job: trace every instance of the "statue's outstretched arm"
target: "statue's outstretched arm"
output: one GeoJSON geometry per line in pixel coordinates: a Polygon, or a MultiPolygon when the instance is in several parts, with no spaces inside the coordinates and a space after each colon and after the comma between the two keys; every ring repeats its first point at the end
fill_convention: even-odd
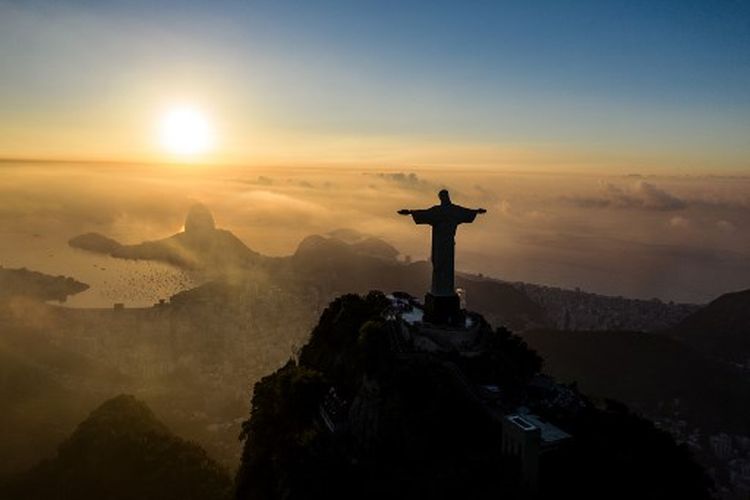
{"type": "Polygon", "coordinates": [[[402,209],[397,211],[397,213],[401,215],[411,215],[412,211],[413,210],[407,209],[402,209]]]}
{"type": "Polygon", "coordinates": [[[483,214],[487,212],[487,210],[483,208],[474,209],[477,214],[483,214]]]}

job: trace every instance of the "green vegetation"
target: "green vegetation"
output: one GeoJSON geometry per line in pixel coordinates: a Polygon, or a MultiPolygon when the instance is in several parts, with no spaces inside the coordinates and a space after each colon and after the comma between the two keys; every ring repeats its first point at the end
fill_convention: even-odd
{"type": "Polygon", "coordinates": [[[522,404],[574,435],[572,444],[545,462],[540,490],[541,498],[665,498],[708,499],[708,480],[686,451],[647,421],[629,413],[621,404],[599,409],[570,387],[563,391],[573,402],[538,395],[532,387],[542,361],[520,338],[507,331],[480,324],[481,353],[465,357],[456,351],[402,353],[390,343],[393,324],[382,315],[389,302],[382,293],[372,292],[364,297],[349,295],[338,298],[327,308],[298,358],[256,384],[250,419],[243,424],[245,445],[241,466],[236,478],[236,499],[426,498],[519,498],[520,490],[518,462],[502,453],[499,418],[475,397],[470,387],[488,383],[499,386],[505,407],[512,410],[522,404]],[[339,401],[342,412],[326,411],[330,422],[324,422],[319,411],[339,401]]]}

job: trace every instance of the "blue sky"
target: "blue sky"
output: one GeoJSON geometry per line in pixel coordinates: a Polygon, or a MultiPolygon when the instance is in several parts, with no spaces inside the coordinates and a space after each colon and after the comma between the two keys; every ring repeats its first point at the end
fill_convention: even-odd
{"type": "MultiPolygon", "coordinates": [[[[139,118],[121,111],[138,107],[133,101],[154,97],[145,87],[168,86],[213,103],[236,130],[256,134],[262,129],[293,134],[321,134],[506,145],[545,146],[651,154],[682,154],[748,167],[750,121],[750,1],[564,1],[525,2],[365,1],[97,2],[0,2],[0,107],[17,127],[45,129],[37,138],[41,142],[62,123],[76,122],[82,131],[135,124],[139,118]]],[[[0,141],[0,155],[13,153],[15,149],[0,141]]],[[[112,154],[123,154],[123,142],[112,143],[112,154]]],[[[15,125],[4,122],[0,126],[6,132],[15,125]]],[[[11,136],[27,137],[14,128],[11,136]]]]}

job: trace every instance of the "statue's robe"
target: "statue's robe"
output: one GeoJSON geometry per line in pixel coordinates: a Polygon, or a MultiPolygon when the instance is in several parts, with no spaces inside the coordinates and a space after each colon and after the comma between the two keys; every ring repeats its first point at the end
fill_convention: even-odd
{"type": "Polygon", "coordinates": [[[477,214],[475,210],[468,209],[451,203],[447,204],[436,205],[428,209],[412,210],[411,214],[416,224],[427,224],[432,226],[432,239],[431,258],[433,270],[431,293],[436,296],[455,296],[455,237],[457,226],[463,223],[470,223],[474,221],[477,214]]]}

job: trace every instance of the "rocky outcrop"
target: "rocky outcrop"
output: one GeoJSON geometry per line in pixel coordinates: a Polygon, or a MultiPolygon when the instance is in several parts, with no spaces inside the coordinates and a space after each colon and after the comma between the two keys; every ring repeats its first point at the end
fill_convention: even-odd
{"type": "Polygon", "coordinates": [[[89,233],[72,238],[68,243],[72,247],[125,259],[161,261],[182,268],[204,271],[213,276],[236,272],[253,267],[261,261],[261,256],[246,246],[242,241],[229,231],[216,228],[213,216],[203,204],[197,204],[190,208],[186,218],[184,231],[164,239],[132,245],[124,245],[112,239],[96,233],[89,233]]]}
{"type": "Polygon", "coordinates": [[[518,337],[502,328],[493,329],[478,315],[470,313],[465,326],[447,327],[422,322],[421,305],[405,294],[384,295],[373,291],[366,296],[343,295],[329,305],[297,358],[255,385],[250,419],[243,424],[244,452],[236,483],[238,499],[432,498],[524,498],[530,491],[520,468],[529,466],[517,452],[518,446],[505,443],[504,422],[508,415],[529,411],[544,429],[541,439],[548,443],[536,483],[535,498],[600,498],[604,490],[609,498],[626,499],[643,497],[709,499],[704,473],[666,433],[656,430],[651,423],[628,412],[621,404],[599,409],[582,394],[538,374],[542,360],[518,337]],[[442,339],[434,348],[424,350],[418,338],[442,339]],[[554,444],[558,436],[565,444],[554,444]]]}
{"type": "Polygon", "coordinates": [[[184,226],[185,233],[190,236],[203,237],[209,237],[216,230],[214,218],[212,214],[206,206],[202,204],[196,204],[189,209],[184,226]]]}

